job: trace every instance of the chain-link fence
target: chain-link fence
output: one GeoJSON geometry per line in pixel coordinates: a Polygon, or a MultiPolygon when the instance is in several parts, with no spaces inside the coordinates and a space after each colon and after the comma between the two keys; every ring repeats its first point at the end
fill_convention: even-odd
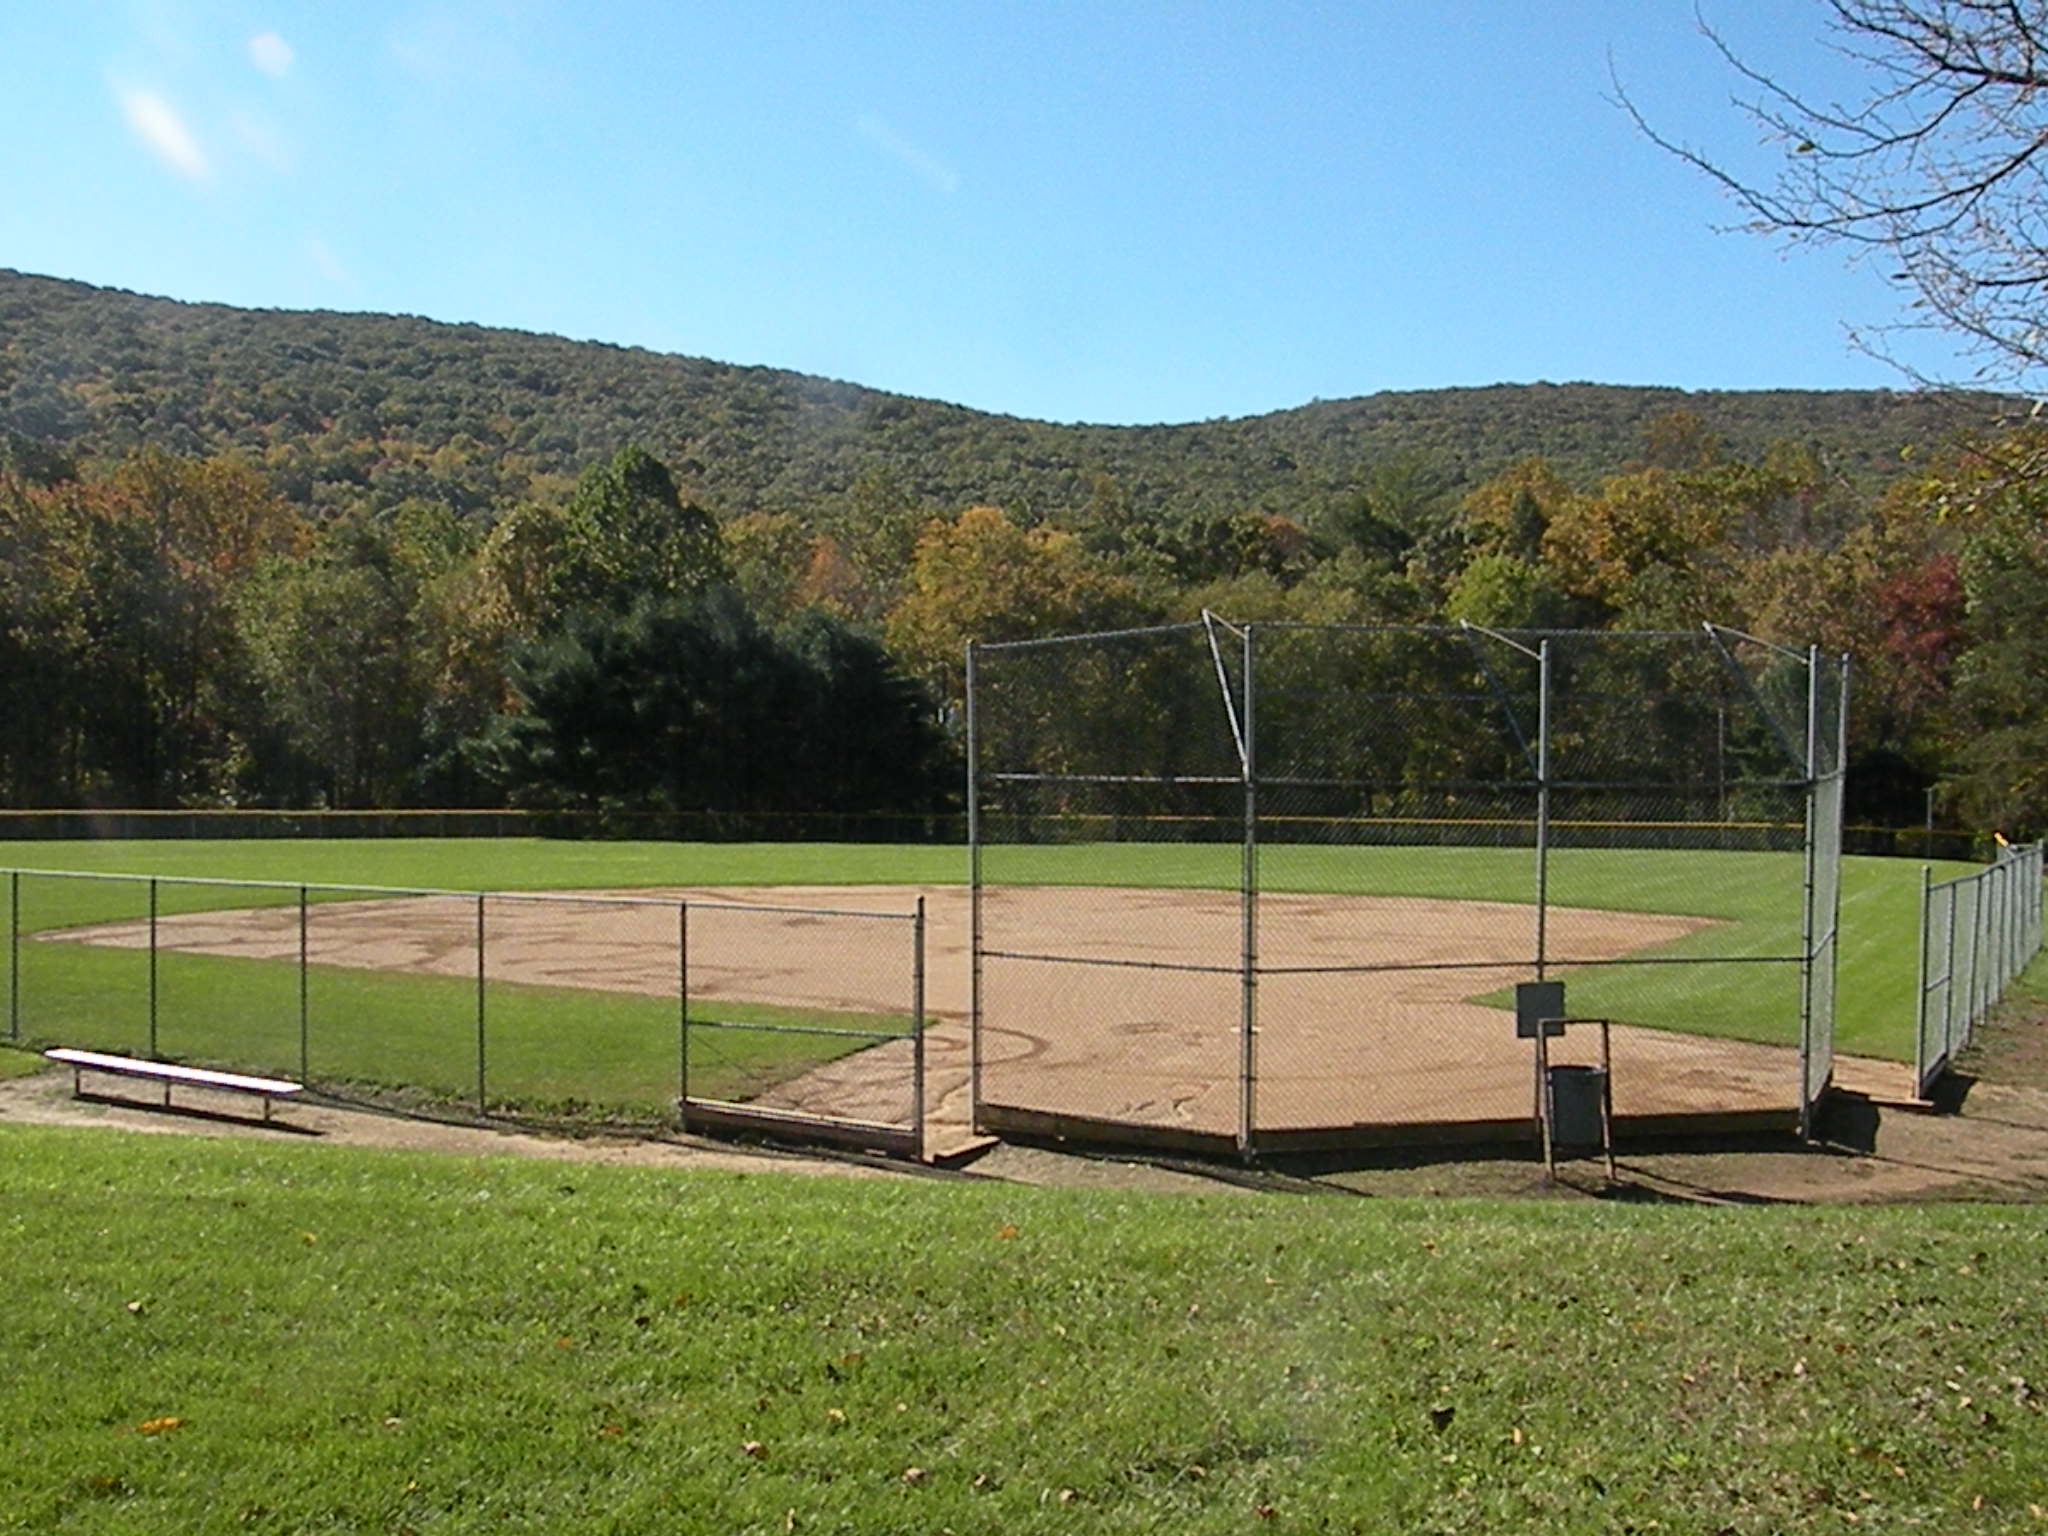
{"type": "Polygon", "coordinates": [[[123,809],[50,809],[0,808],[0,841],[306,839],[525,838],[729,842],[868,842],[892,844],[959,844],[965,837],[965,817],[951,809],[910,812],[725,810],[716,808],[648,811],[614,808],[598,811],[569,809],[387,808],[352,810],[307,810],[244,808],[123,809]]]}
{"type": "Polygon", "coordinates": [[[838,1141],[916,1156],[923,1152],[924,913],[740,901],[714,893],[653,894],[458,892],[19,870],[7,871],[6,1032],[13,1043],[80,1047],[151,1059],[294,1077],[331,1097],[493,1117],[743,1129],[838,1141]]]}
{"type": "Polygon", "coordinates": [[[1916,1050],[1917,1089],[1925,1097],[1974,1037],[1975,1029],[2043,945],[2043,847],[2039,843],[2018,847],[2000,846],[1995,863],[1976,873],[1937,883],[1923,870],[1916,1050]]]}
{"type": "MultiPolygon", "coordinates": [[[[1496,633],[1474,628],[1235,624],[1209,614],[1198,624],[972,647],[969,662],[973,1105],[981,1128],[1249,1150],[1441,1132],[1519,1134],[1533,1112],[1533,1057],[1515,1037],[1507,993],[1520,979],[1567,979],[1573,1014],[1613,1019],[1616,1110],[1633,1124],[1808,1120],[1830,1074],[1846,665],[1715,627],[1680,634],[1496,633]]],[[[1580,1041],[1568,1036],[1553,1053],[1567,1065],[1580,1041]]]]}

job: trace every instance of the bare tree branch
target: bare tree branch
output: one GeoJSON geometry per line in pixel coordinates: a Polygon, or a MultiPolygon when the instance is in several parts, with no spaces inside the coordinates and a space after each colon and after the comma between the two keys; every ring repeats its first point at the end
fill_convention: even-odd
{"type": "Polygon", "coordinates": [[[1907,293],[1909,317],[1878,330],[1865,348],[1887,357],[1884,337],[1934,328],[1960,338],[1976,372],[1966,383],[2048,392],[2048,0],[1825,0],[1823,11],[1834,50],[1860,67],[1869,87],[1857,103],[1824,105],[1743,56],[1702,16],[1699,28],[1741,85],[1734,105],[1784,154],[1779,173],[1765,181],[1749,181],[1708,152],[1680,142],[1655,128],[1615,76],[1616,100],[1645,138],[1710,178],[1744,210],[1743,229],[1799,242],[1838,243],[1861,257],[1886,259],[1885,276],[1907,293]]]}

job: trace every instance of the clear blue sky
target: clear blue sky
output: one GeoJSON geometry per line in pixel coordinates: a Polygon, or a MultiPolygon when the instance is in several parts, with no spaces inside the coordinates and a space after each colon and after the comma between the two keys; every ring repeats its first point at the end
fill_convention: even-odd
{"type": "MultiPolygon", "coordinates": [[[[1660,126],[1751,167],[1766,163],[1686,0],[1442,0],[1438,3],[946,3],[645,0],[0,1],[0,265],[171,296],[243,305],[407,312],[781,367],[1055,421],[1154,422],[1241,415],[1381,390],[1547,379],[1738,388],[1902,385],[1899,374],[1852,349],[1843,326],[1898,317],[1881,272],[1719,231],[1736,212],[1700,177],[1643,141],[1609,99],[1609,60],[1660,126]]],[[[1819,0],[1703,0],[1708,15],[1740,48],[1800,81],[1853,94],[1855,75],[1822,49],[1819,0]]]]}

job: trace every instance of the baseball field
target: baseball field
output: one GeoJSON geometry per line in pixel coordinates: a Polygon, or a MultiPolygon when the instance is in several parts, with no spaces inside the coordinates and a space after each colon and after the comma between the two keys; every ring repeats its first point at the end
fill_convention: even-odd
{"type": "MultiPolygon", "coordinates": [[[[685,1073],[691,1094],[898,1124],[911,1111],[907,1065],[917,982],[909,919],[920,896],[926,906],[927,1119],[938,1144],[964,1133],[967,1115],[968,930],[960,849],[897,846],[582,843],[511,840],[45,843],[0,846],[13,868],[159,877],[152,899],[148,881],[20,875],[11,891],[10,1018],[25,1038],[279,1070],[421,1100],[476,1097],[481,1033],[489,1105],[634,1118],[664,1113],[685,1073]],[[679,996],[688,986],[688,1063],[678,1061],[679,996]],[[676,903],[688,900],[692,932],[680,963],[676,903]]],[[[1262,1125],[1501,1118],[1527,1102],[1527,1051],[1508,1042],[1505,988],[1527,973],[1532,908],[1527,853],[1489,848],[1263,849],[1260,919],[1262,1125]]],[[[1200,1129],[1227,1128],[1236,1105],[1239,913],[1234,848],[1074,844],[1000,849],[987,916],[989,961],[983,1087],[991,1099],[1200,1129]]],[[[1549,951],[1577,1012],[1615,1016],[1616,1109],[1625,1114],[1785,1105],[1794,1092],[1801,860],[1793,854],[1582,850],[1552,856],[1549,951]]],[[[1911,1057],[1919,864],[1850,858],[1844,868],[1836,1036],[1840,1076],[1889,1090],[1888,1070],[1911,1057]]]]}
{"type": "MultiPolygon", "coordinates": [[[[1232,1531],[1249,1530],[2015,1531],[2048,1522],[2039,1307],[2043,1225],[2023,1206],[1804,1208],[1190,1194],[660,1168],[359,1149],[289,1136],[231,1141],[1,1123],[0,1285],[1,1416],[20,1430],[0,1473],[0,1530],[238,1530],[1232,1531]]],[[[938,903],[960,880],[952,850],[503,844],[135,844],[14,847],[11,862],[289,884],[158,887],[159,1027],[232,1055],[293,1050],[297,881],[527,891],[688,891],[938,903]]],[[[388,1085],[459,1096],[475,977],[446,973],[476,900],[308,892],[319,1039],[388,1085]]],[[[674,1071],[674,1002],[627,988],[631,946],[606,951],[574,933],[573,914],[658,908],[507,903],[486,922],[545,911],[570,927],[502,940],[530,979],[485,978],[494,1056],[534,1099],[660,1100],[674,1071]]],[[[27,876],[9,986],[33,1032],[137,1034],[145,967],[136,884],[27,876]]],[[[1844,883],[1843,1032],[1873,1057],[1907,1048],[1916,867],[1851,860],[1844,883]]],[[[1633,880],[1568,939],[1648,950],[1719,943],[1783,905],[1772,869],[1742,861],[1633,880]]],[[[1053,849],[1041,891],[1076,944],[1124,910],[1123,944],[1200,930],[1213,869],[1186,855],[1149,887],[1087,883],[1129,861],[1053,849]]],[[[1296,932],[1325,904],[1409,915],[1381,938],[1404,946],[1527,916],[1508,893],[1437,861],[1384,866],[1386,890],[1305,890],[1296,932]]],[[[790,949],[816,943],[812,924],[755,958],[782,1001],[758,1017],[893,1026],[850,990],[797,997],[790,949]]],[[[839,1037],[732,1032],[734,1042],[823,1040],[734,1083],[829,1071],[839,1037]]]]}

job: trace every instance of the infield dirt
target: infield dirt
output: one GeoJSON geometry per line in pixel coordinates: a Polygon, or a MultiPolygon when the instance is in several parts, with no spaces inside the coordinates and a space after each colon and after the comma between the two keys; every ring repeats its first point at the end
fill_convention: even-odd
{"type": "MultiPolygon", "coordinates": [[[[1269,1130],[1508,1121],[1531,1111],[1531,1053],[1501,1009],[1475,1000],[1527,977],[1531,908],[1506,903],[1266,893],[1260,899],[1261,1008],[1254,1061],[1257,1124],[1269,1130]]],[[[984,916],[996,951],[985,964],[984,1099],[1024,1109],[1226,1135],[1240,1116],[1242,988],[1232,964],[1243,939],[1239,902],[1232,892],[1006,887],[986,894],[984,916]]],[[[969,913],[959,887],[834,886],[642,891],[491,900],[486,966],[489,979],[673,996],[678,979],[675,900],[691,902],[691,997],[901,1015],[913,1002],[909,914],[920,894],[926,899],[927,1143],[941,1153],[969,1141],[969,913]]],[[[1797,1049],[1650,1028],[1614,1029],[1614,1108],[1619,1116],[1726,1115],[1783,1110],[1797,1102],[1797,1049]]],[[[471,977],[476,967],[474,900],[426,897],[323,904],[307,934],[312,964],[471,977]]],[[[782,1084],[761,1102],[821,1115],[899,1122],[907,1111],[911,1046],[900,1040],[843,1058],[782,1084]]],[[[300,941],[296,908],[270,907],[159,918],[158,942],[184,952],[294,961],[300,941]]],[[[1692,933],[1702,919],[1553,907],[1548,918],[1555,951],[1590,961],[1618,959],[1692,933]]],[[[1836,1080],[1885,1100],[1907,1096],[1910,1072],[1899,1064],[1838,1057],[1836,1080]]],[[[72,929],[45,938],[134,947],[148,943],[147,925],[124,923],[72,929]]],[[[1598,1034],[1582,1028],[1558,1044],[1557,1061],[1591,1061],[1598,1034]]]]}

